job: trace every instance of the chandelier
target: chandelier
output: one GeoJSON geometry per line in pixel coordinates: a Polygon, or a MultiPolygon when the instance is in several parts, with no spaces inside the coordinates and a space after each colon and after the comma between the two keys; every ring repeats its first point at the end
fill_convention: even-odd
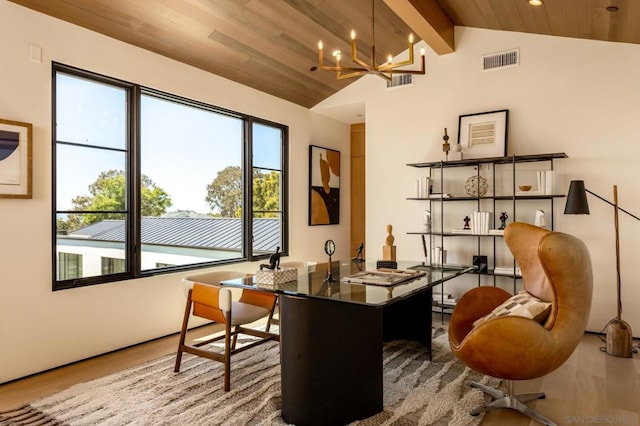
{"type": "Polygon", "coordinates": [[[360,66],[343,66],[341,62],[342,54],[341,50],[335,50],[331,53],[335,60],[335,66],[328,66],[323,64],[323,43],[320,39],[318,43],[318,53],[319,69],[326,71],[336,71],[336,76],[338,80],[357,77],[367,74],[374,74],[386,80],[391,80],[393,74],[425,74],[425,56],[424,49],[421,49],[421,69],[417,70],[400,70],[396,68],[414,64],[414,37],[411,33],[408,38],[408,44],[409,56],[408,60],[396,63],[392,63],[392,55],[389,53],[387,61],[381,64],[376,64],[375,53],[375,0],[372,0],[372,22],[371,55],[369,62],[360,59],[357,54],[356,39],[356,32],[352,29],[350,34],[351,42],[351,61],[360,66]]]}

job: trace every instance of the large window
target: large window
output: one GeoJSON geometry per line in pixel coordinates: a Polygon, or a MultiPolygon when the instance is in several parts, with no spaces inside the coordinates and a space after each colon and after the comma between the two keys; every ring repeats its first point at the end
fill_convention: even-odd
{"type": "Polygon", "coordinates": [[[85,267],[71,275],[61,270],[62,262],[54,261],[54,289],[62,289],[226,262],[245,261],[267,256],[278,248],[287,252],[286,176],[288,127],[253,117],[54,63],[53,87],[55,128],[53,133],[54,257],[59,260],[62,253],[74,252],[80,255],[85,267]]]}

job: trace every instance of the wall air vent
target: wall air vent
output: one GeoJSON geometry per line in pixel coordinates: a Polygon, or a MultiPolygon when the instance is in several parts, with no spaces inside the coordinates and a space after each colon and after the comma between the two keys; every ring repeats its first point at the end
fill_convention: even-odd
{"type": "Polygon", "coordinates": [[[512,50],[490,54],[484,55],[482,57],[482,71],[488,71],[506,68],[510,67],[519,66],[519,61],[520,57],[519,53],[519,49],[512,49],[512,50]]]}
{"type": "Polygon", "coordinates": [[[390,81],[387,80],[387,88],[391,88],[409,85],[413,85],[413,74],[392,74],[392,80],[390,81]]]}

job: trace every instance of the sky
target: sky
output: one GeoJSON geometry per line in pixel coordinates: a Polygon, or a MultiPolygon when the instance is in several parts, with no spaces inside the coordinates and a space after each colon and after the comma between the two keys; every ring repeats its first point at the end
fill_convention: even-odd
{"type": "MultiPolygon", "coordinates": [[[[207,214],[210,210],[205,200],[207,185],[215,179],[217,173],[228,166],[240,166],[242,159],[242,120],[143,94],[141,105],[141,171],[170,195],[173,203],[167,211],[190,210],[207,214]]],[[[57,75],[57,140],[85,144],[114,149],[100,149],[63,145],[57,145],[57,210],[71,209],[71,200],[78,195],[89,195],[88,188],[102,171],[113,169],[123,170],[127,154],[121,150],[126,149],[126,92],[121,89],[65,75],[57,75]]],[[[253,127],[254,139],[254,166],[280,169],[280,129],[257,124],[253,127]]]]}

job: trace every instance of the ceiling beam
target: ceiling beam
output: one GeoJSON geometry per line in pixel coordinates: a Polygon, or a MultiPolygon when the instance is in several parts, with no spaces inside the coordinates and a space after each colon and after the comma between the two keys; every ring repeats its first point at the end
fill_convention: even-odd
{"type": "Polygon", "coordinates": [[[443,11],[435,0],[384,0],[388,7],[394,11],[407,25],[439,55],[451,53],[455,52],[454,33],[454,25],[448,15],[443,11]]]}

